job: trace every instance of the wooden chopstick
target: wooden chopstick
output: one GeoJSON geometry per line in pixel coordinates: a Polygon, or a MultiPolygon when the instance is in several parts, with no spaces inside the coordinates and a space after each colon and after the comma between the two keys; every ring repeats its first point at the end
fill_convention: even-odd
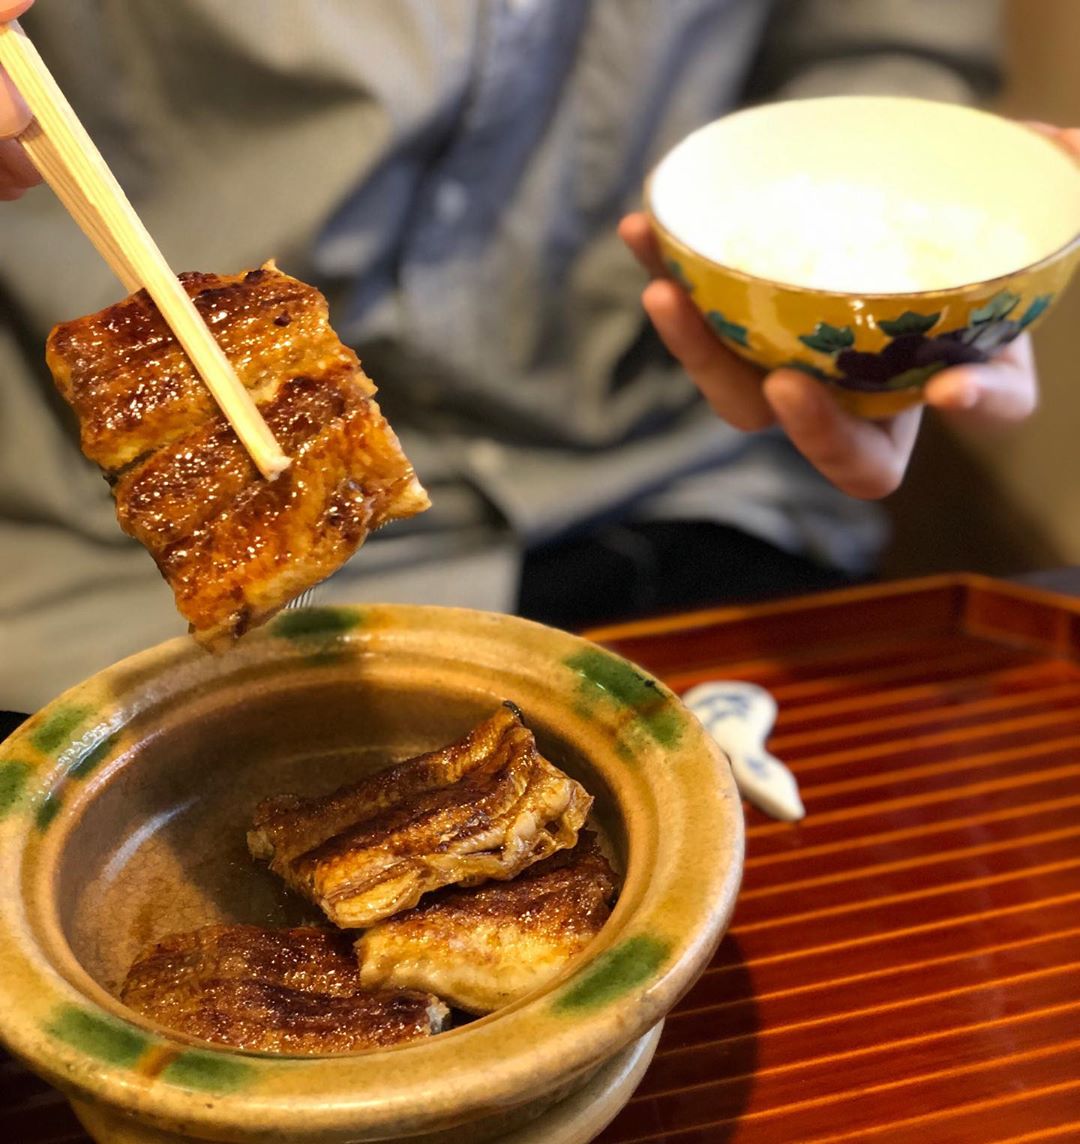
{"type": "Polygon", "coordinates": [[[34,165],[128,291],[146,289],[263,476],[271,480],[289,466],[289,461],[229,362],[120,187],[35,48],[16,21],[0,24],[0,63],[24,99],[35,120],[18,138],[34,165]]]}

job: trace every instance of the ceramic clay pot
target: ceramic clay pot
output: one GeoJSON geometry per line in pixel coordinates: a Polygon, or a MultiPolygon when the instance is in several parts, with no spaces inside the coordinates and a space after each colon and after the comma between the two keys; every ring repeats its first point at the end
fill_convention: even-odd
{"type": "Polygon", "coordinates": [[[210,656],[185,638],[172,641],[111,667],[50,704],[0,747],[0,1036],[13,1053],[68,1094],[90,1132],[104,1144],[171,1144],[187,1140],[334,1142],[405,1140],[567,1144],[590,1139],[624,1104],[651,1058],[660,1021],[708,962],[730,916],[742,868],[743,815],[727,762],[673,693],[624,660],[579,638],[510,617],[441,608],[377,606],[287,612],[222,656],[210,656]],[[595,794],[594,824],[607,839],[625,880],[610,921],[584,954],[538,992],[492,1015],[420,1042],[347,1056],[295,1057],[241,1052],[180,1037],[125,1008],[115,994],[134,956],[165,934],[220,921],[286,926],[316,917],[245,851],[245,830],[256,802],[273,793],[321,794],[378,766],[450,742],[508,698],[518,705],[544,753],[595,794]]]}

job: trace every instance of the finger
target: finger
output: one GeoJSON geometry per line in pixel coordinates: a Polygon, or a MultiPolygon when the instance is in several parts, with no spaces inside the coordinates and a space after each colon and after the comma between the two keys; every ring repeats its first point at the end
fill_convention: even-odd
{"type": "Polygon", "coordinates": [[[1026,419],[1036,408],[1038,401],[1037,378],[1031,339],[1023,334],[988,363],[957,366],[939,373],[928,382],[925,392],[926,403],[949,415],[951,419],[976,427],[990,427],[1015,423],[1026,419]]]}
{"type": "Polygon", "coordinates": [[[41,177],[27,156],[20,144],[13,140],[0,140],[0,201],[11,201],[20,197],[29,188],[41,182],[41,177]]]}
{"type": "Polygon", "coordinates": [[[644,212],[634,212],[625,216],[618,225],[618,234],[650,276],[654,278],[666,277],[667,273],[657,241],[647,216],[644,212]]]}
{"type": "Polygon", "coordinates": [[[0,22],[5,22],[17,18],[31,6],[34,0],[0,0],[0,22]]]}
{"type": "Polygon", "coordinates": [[[1051,139],[1059,144],[1072,154],[1080,156],[1080,128],[1062,128],[1039,121],[1025,121],[1025,126],[1051,139]]]}
{"type": "Polygon", "coordinates": [[[1062,144],[1066,149],[1076,156],[1080,156],[1080,128],[1066,128],[1059,131],[1057,136],[1058,142],[1062,144]]]}
{"type": "Polygon", "coordinates": [[[665,345],[679,361],[717,415],[741,431],[756,431],[772,424],[775,418],[762,393],[760,371],[731,352],[719,341],[684,291],[671,281],[657,279],[648,286],[642,296],[644,306],[665,345]]]}
{"type": "Polygon", "coordinates": [[[778,370],[765,379],[764,393],[777,419],[797,448],[829,480],[848,495],[862,499],[877,499],[894,492],[901,482],[914,444],[921,415],[921,409],[908,410],[887,422],[874,422],[853,416],[842,410],[820,382],[795,370],[778,370]]]}
{"type": "MultiPolygon", "coordinates": [[[[25,103],[6,74],[0,71],[0,140],[19,134],[29,124],[31,117],[25,103]]],[[[17,18],[31,6],[33,0],[0,0],[0,22],[5,22],[17,18]]]]}
{"type": "Polygon", "coordinates": [[[24,101],[6,74],[0,71],[0,139],[7,139],[20,133],[28,126],[32,117],[24,101]]]}

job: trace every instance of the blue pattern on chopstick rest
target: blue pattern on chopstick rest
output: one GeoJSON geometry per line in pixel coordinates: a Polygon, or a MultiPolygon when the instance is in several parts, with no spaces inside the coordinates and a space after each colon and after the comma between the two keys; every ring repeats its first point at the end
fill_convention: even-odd
{"type": "Polygon", "coordinates": [[[763,812],[784,821],[797,821],[806,815],[796,779],[789,769],[765,750],[766,740],[775,722],[777,711],[775,699],[764,689],[752,684],[734,681],[714,681],[696,686],[682,696],[683,701],[698,718],[729,758],[740,793],[763,812]]]}

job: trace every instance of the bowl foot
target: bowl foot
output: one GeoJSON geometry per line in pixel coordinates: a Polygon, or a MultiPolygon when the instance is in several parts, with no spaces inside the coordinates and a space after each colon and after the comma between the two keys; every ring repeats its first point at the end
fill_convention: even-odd
{"type": "Polygon", "coordinates": [[[605,1128],[626,1105],[651,1063],[663,1028],[662,1021],[641,1038],[604,1065],[587,1084],[555,1104],[529,1124],[497,1138],[497,1144],[587,1144],[605,1128]]]}
{"type": "Polygon", "coordinates": [[[72,1099],[71,1104],[76,1116],[87,1132],[99,1144],[191,1144],[193,1138],[154,1128],[131,1119],[108,1108],[79,1101],[72,1099]]]}
{"type": "MultiPolygon", "coordinates": [[[[662,1030],[662,1022],[601,1067],[583,1086],[549,1107],[527,1123],[514,1128],[507,1126],[521,1120],[521,1110],[440,1132],[392,1139],[400,1144],[556,1144],[587,1144],[608,1125],[627,1103],[651,1062],[662,1030]]],[[[190,1144],[198,1138],[151,1127],[103,1106],[72,1100],[75,1113],[88,1132],[98,1144],[190,1144]]]]}

